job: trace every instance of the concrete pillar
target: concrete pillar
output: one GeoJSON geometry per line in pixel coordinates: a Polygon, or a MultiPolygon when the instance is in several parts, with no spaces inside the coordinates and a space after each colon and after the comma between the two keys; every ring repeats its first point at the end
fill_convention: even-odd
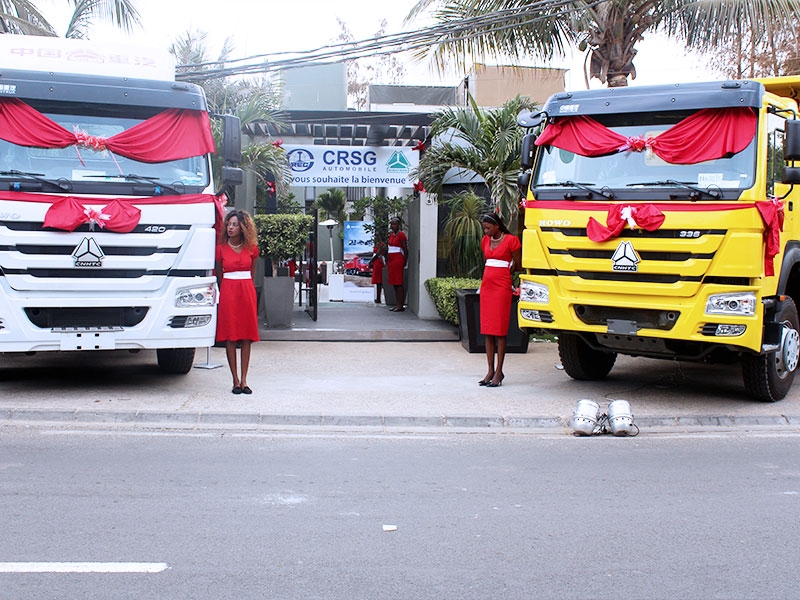
{"type": "MultiPolygon", "coordinates": [[[[416,227],[418,232],[416,254],[416,272],[413,283],[408,284],[415,290],[417,303],[414,311],[420,319],[439,319],[438,311],[424,286],[425,280],[436,277],[437,259],[438,227],[438,210],[436,202],[426,193],[419,193],[419,199],[412,204],[418,221],[416,227]]],[[[415,257],[412,252],[411,257],[415,257]]]]}

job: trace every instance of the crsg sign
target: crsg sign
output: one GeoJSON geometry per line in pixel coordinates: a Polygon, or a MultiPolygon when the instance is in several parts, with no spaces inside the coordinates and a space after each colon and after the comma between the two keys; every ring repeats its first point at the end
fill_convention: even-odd
{"type": "Polygon", "coordinates": [[[409,147],[367,147],[284,145],[293,177],[292,186],[386,187],[412,187],[413,183],[408,178],[410,171],[418,166],[418,152],[409,147]]]}

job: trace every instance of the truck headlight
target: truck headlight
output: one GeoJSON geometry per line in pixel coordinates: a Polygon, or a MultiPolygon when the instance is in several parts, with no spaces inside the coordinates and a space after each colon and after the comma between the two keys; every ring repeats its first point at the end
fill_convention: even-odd
{"type": "Polygon", "coordinates": [[[188,308],[204,306],[214,306],[216,302],[216,287],[212,284],[209,285],[183,288],[178,289],[176,293],[175,306],[179,308],[188,308]]]}
{"type": "Polygon", "coordinates": [[[754,293],[749,292],[747,293],[715,294],[708,297],[705,312],[707,314],[749,316],[755,315],[756,297],[754,293]]]}
{"type": "Polygon", "coordinates": [[[526,280],[520,280],[520,301],[547,304],[549,303],[549,290],[548,286],[526,280]]]}

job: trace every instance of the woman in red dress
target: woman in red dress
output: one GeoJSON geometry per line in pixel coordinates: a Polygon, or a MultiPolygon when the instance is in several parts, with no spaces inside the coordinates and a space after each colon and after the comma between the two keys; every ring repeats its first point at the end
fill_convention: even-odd
{"type": "Polygon", "coordinates": [[[369,263],[372,270],[371,279],[371,283],[376,286],[376,296],[374,302],[380,304],[382,295],[384,258],[385,248],[385,242],[378,242],[373,249],[373,255],[369,263]]]}
{"type": "Polygon", "coordinates": [[[393,285],[396,298],[396,306],[388,310],[395,312],[400,312],[404,311],[404,302],[405,298],[404,285],[404,269],[407,263],[408,257],[407,235],[402,231],[400,231],[401,222],[398,217],[393,217],[390,221],[390,232],[388,238],[387,273],[388,285],[393,285]]]}
{"type": "Polygon", "coordinates": [[[488,213],[481,218],[484,235],[481,244],[486,261],[480,291],[480,322],[481,332],[485,337],[485,341],[488,370],[486,376],[478,382],[480,386],[499,387],[504,379],[503,366],[506,350],[512,299],[512,273],[520,268],[521,262],[521,244],[518,238],[512,235],[499,216],[493,213],[488,213]]]}
{"type": "Polygon", "coordinates": [[[252,342],[259,341],[256,294],[254,283],[256,260],[259,254],[256,229],[253,220],[246,211],[234,210],[226,214],[219,243],[216,247],[216,271],[220,292],[217,316],[217,326],[216,341],[225,343],[227,360],[233,379],[232,393],[237,394],[251,394],[252,390],[247,384],[247,380],[252,342]],[[241,345],[241,374],[237,367],[237,345],[241,345]]]}

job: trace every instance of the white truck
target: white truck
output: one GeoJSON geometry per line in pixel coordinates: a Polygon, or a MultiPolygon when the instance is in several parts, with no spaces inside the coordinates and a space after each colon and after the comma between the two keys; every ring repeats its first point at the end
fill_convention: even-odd
{"type": "MultiPolygon", "coordinates": [[[[31,36],[0,35],[0,353],[155,349],[160,368],[167,373],[187,373],[192,367],[196,348],[214,345],[217,289],[214,275],[215,221],[225,202],[214,192],[210,158],[215,149],[203,89],[174,79],[174,64],[169,56],[146,49],[31,36]]],[[[236,166],[241,149],[238,119],[225,117],[222,185],[241,183],[241,172],[236,166]]]]}

